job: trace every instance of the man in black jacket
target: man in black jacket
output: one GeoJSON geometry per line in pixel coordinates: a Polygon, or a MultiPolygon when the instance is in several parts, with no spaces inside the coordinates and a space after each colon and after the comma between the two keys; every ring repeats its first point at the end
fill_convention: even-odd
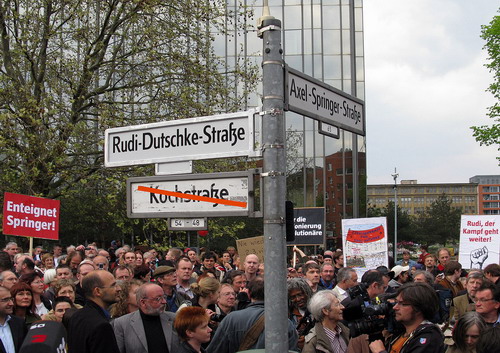
{"type": "Polygon", "coordinates": [[[380,339],[370,343],[370,350],[374,353],[385,353],[389,351],[394,351],[400,353],[408,352],[417,353],[443,353],[445,348],[444,338],[439,328],[430,322],[439,308],[439,301],[436,292],[426,283],[407,283],[398,288],[396,303],[394,307],[395,315],[395,319],[404,326],[405,331],[396,337],[391,339],[386,348],[380,339]]]}
{"type": "Polygon", "coordinates": [[[106,271],[98,270],[89,273],[83,278],[82,287],[87,300],[85,307],[74,314],[70,320],[68,331],[68,349],[73,353],[119,353],[119,349],[116,340],[112,326],[109,322],[110,316],[107,307],[116,301],[116,281],[112,274],[106,271]]]}
{"type": "Polygon", "coordinates": [[[11,315],[13,312],[14,300],[7,288],[0,286],[0,335],[1,339],[0,344],[0,353],[18,353],[26,334],[26,327],[24,321],[20,318],[11,315]]]}

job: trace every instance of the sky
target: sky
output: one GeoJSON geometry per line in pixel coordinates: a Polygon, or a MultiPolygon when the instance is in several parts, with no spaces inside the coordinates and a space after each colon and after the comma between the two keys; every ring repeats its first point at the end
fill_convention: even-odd
{"type": "Polygon", "coordinates": [[[480,37],[481,26],[490,22],[500,6],[498,0],[364,0],[363,4],[366,96],[367,168],[368,184],[386,184],[395,183],[392,175],[396,166],[399,180],[416,180],[420,183],[468,182],[473,175],[500,174],[497,158],[500,154],[495,146],[480,146],[473,137],[470,126],[491,124],[492,120],[486,116],[488,107],[494,104],[494,98],[486,89],[493,81],[493,76],[484,65],[487,61],[487,52],[482,49],[485,43],[480,37]]]}

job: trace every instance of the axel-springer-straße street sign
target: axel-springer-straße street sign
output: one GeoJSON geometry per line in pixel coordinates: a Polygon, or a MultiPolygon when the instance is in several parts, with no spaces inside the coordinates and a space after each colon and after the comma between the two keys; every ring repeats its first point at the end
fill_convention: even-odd
{"type": "Polygon", "coordinates": [[[254,211],[253,186],[253,174],[255,170],[241,172],[212,173],[188,175],[162,176],[131,178],[127,180],[127,216],[133,218],[166,218],[170,217],[177,218],[202,217],[237,216],[250,216],[254,211]]]}
{"type": "Polygon", "coordinates": [[[252,109],[248,111],[210,116],[176,120],[147,124],[107,129],[105,133],[105,167],[113,167],[168,162],[173,162],[243,156],[258,156],[259,152],[254,150],[254,115],[256,111],[252,109]]]}
{"type": "Polygon", "coordinates": [[[285,110],[289,110],[309,117],[360,135],[365,135],[365,115],[364,102],[359,99],[292,68],[286,67],[285,86],[285,110]]]}

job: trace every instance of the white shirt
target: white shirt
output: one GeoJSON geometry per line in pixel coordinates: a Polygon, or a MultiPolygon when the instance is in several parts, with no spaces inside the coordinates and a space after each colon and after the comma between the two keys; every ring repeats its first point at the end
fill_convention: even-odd
{"type": "Polygon", "coordinates": [[[11,318],[9,314],[6,319],[4,325],[0,324],[0,339],[5,349],[6,353],[15,353],[15,348],[11,330],[9,325],[8,322],[11,318]]]}

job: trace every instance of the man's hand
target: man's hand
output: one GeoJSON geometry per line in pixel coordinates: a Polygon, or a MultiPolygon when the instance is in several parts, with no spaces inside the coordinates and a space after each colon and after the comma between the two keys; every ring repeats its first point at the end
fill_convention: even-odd
{"type": "Polygon", "coordinates": [[[372,353],[378,353],[386,351],[386,349],[382,341],[380,340],[375,340],[369,344],[369,347],[372,353]]]}

